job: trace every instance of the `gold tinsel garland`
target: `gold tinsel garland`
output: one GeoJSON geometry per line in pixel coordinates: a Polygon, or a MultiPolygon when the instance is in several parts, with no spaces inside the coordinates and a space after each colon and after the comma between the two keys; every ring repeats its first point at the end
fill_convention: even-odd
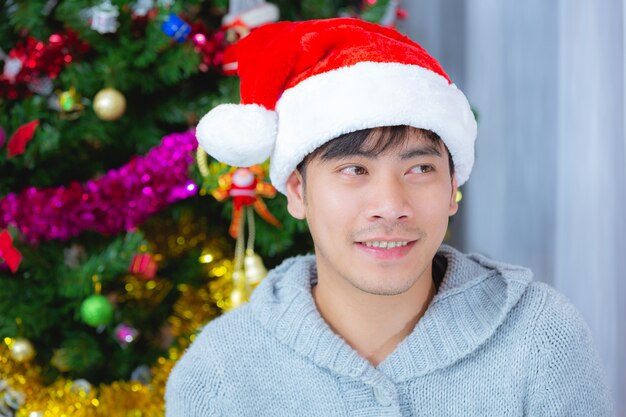
{"type": "MultiPolygon", "coordinates": [[[[177,288],[181,294],[174,306],[172,315],[167,320],[175,341],[165,357],[160,357],[150,369],[150,380],[145,383],[134,381],[120,381],[94,386],[83,380],[58,379],[50,385],[44,385],[41,380],[41,369],[34,361],[21,363],[13,360],[9,348],[14,339],[0,340],[0,415],[4,409],[15,413],[15,417],[134,417],[160,417],[164,415],[164,397],[166,381],[173,366],[191,342],[202,325],[229,309],[228,298],[232,289],[232,260],[224,258],[227,245],[223,239],[209,239],[198,262],[203,263],[207,279],[199,288],[180,283],[177,288]],[[6,398],[10,398],[12,403],[6,404],[6,398]]],[[[124,279],[124,291],[119,298],[129,301],[136,300],[146,302],[161,299],[169,289],[167,280],[142,281],[127,275],[124,279]]],[[[162,239],[165,245],[158,245],[161,253],[179,255],[185,250],[198,245],[202,240],[193,235],[200,233],[197,227],[190,227],[191,219],[183,217],[178,234],[181,239],[169,240],[162,239]]]]}
{"type": "MultiPolygon", "coordinates": [[[[75,381],[60,379],[48,386],[42,385],[40,379],[40,367],[27,363],[22,365],[11,360],[9,351],[3,344],[0,348],[0,378],[8,384],[3,391],[18,398],[19,407],[15,417],[107,417],[120,416],[155,417],[164,415],[164,395],[167,378],[175,362],[175,359],[161,357],[151,369],[151,379],[148,385],[135,381],[117,381],[110,384],[103,384],[94,387],[84,380],[75,381]]],[[[170,356],[179,357],[179,350],[170,350],[170,356]]]]}

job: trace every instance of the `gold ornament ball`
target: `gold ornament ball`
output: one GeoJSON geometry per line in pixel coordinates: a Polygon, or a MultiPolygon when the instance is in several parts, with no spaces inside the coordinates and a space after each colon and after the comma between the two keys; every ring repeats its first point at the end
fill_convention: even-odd
{"type": "Polygon", "coordinates": [[[126,100],[123,94],[117,90],[112,88],[106,88],[99,91],[94,98],[93,106],[95,114],[101,119],[107,121],[113,121],[119,119],[124,114],[126,107],[126,100]]]}
{"type": "Polygon", "coordinates": [[[10,348],[10,354],[12,359],[16,361],[21,363],[30,361],[34,358],[36,353],[34,347],[30,341],[26,339],[22,338],[15,338],[10,348]]]}

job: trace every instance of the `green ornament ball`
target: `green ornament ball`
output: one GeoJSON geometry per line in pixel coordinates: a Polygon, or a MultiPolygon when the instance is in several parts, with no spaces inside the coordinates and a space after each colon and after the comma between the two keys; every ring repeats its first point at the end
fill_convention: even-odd
{"type": "Polygon", "coordinates": [[[92,295],[83,301],[80,310],[81,317],[84,322],[89,325],[95,327],[109,323],[112,320],[114,308],[108,299],[101,295],[92,295]]]}

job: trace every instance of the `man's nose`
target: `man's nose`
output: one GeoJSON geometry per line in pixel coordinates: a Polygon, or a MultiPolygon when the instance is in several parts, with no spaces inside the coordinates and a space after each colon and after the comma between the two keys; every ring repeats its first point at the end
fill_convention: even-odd
{"type": "Polygon", "coordinates": [[[381,174],[371,180],[370,184],[371,188],[368,192],[368,203],[365,210],[369,220],[382,220],[393,221],[402,220],[410,218],[412,212],[408,197],[408,191],[402,179],[392,174],[381,174]]]}

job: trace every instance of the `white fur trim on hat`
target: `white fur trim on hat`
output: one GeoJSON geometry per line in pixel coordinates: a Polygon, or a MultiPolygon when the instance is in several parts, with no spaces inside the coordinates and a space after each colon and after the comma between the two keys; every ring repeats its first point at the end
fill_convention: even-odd
{"type": "Polygon", "coordinates": [[[270,176],[273,184],[280,192],[285,193],[287,179],[304,157],[328,141],[343,134],[363,129],[387,126],[404,125],[431,130],[440,136],[450,151],[455,167],[455,173],[459,187],[467,180],[474,162],[474,144],[477,128],[476,122],[468,102],[464,95],[454,84],[450,84],[441,76],[420,66],[395,63],[362,62],[354,65],[333,70],[307,78],[292,88],[285,91],[277,103],[276,110],[278,114],[278,134],[270,166],[270,176]]]}
{"type": "Polygon", "coordinates": [[[239,167],[246,167],[264,162],[271,154],[275,142],[277,126],[276,113],[256,104],[222,104],[209,111],[199,122],[196,131],[196,135],[200,145],[209,155],[218,160],[227,164],[239,167]]]}

